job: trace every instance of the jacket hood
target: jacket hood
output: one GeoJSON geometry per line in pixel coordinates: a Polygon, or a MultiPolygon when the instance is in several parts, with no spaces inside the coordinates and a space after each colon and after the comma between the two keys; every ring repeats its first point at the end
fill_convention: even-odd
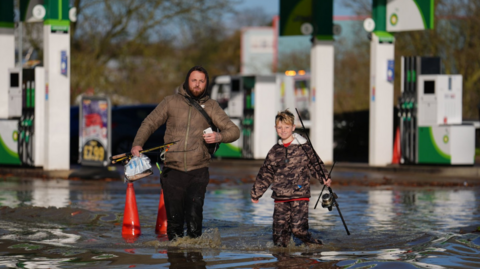
{"type": "Polygon", "coordinates": [[[197,100],[201,100],[204,96],[209,95],[210,95],[209,90],[209,76],[207,70],[201,66],[194,66],[189,70],[187,74],[184,82],[182,86],[182,87],[189,96],[193,99],[197,100]],[[206,84],[205,91],[199,97],[195,96],[190,92],[189,87],[188,78],[189,80],[190,74],[194,71],[198,71],[204,73],[206,80],[206,84]]]}
{"type": "MultiPolygon", "coordinates": [[[[305,144],[307,143],[307,139],[306,139],[302,136],[296,133],[293,133],[294,140],[291,143],[291,145],[298,145],[305,144]]],[[[283,144],[282,139],[279,139],[278,142],[279,145],[283,146],[283,144]]]]}

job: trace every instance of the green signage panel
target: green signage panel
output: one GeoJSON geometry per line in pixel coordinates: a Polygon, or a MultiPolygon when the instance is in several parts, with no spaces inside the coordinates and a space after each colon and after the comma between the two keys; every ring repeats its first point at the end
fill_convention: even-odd
{"type": "Polygon", "coordinates": [[[375,24],[375,31],[386,31],[386,0],[373,0],[372,5],[372,19],[374,20],[375,24]]]}
{"type": "Polygon", "coordinates": [[[0,3],[0,28],[14,28],[14,1],[12,0],[1,0],[0,3]]]}
{"type": "Polygon", "coordinates": [[[281,36],[312,35],[317,37],[317,39],[325,39],[329,40],[333,39],[333,0],[324,0],[320,1],[316,0],[280,0],[280,24],[279,35],[281,36]]]}
{"type": "MultiPolygon", "coordinates": [[[[434,29],[434,0],[389,0],[386,5],[386,17],[382,19],[386,25],[386,30],[390,32],[411,31],[418,30],[434,29]]],[[[381,21],[375,20],[376,23],[381,21]]]]}
{"type": "Polygon", "coordinates": [[[33,10],[35,6],[44,4],[44,0],[20,0],[20,20],[24,22],[30,20],[33,16],[33,10]]]}
{"type": "Polygon", "coordinates": [[[46,14],[44,20],[56,20],[60,21],[65,20],[69,21],[69,0],[44,0],[44,5],[46,9],[46,14]]]}
{"type": "Polygon", "coordinates": [[[443,138],[443,141],[437,141],[435,138],[434,132],[431,127],[418,127],[418,163],[428,163],[447,164],[451,164],[451,155],[443,151],[438,145],[440,143],[448,143],[448,139],[443,138]]]}
{"type": "Polygon", "coordinates": [[[314,18],[314,22],[315,36],[320,40],[333,40],[333,0],[324,0],[318,1],[318,0],[313,2],[314,18]]]}
{"type": "Polygon", "coordinates": [[[305,23],[312,23],[312,0],[280,0],[280,36],[299,35],[304,35],[301,30],[302,25],[305,23]]]}

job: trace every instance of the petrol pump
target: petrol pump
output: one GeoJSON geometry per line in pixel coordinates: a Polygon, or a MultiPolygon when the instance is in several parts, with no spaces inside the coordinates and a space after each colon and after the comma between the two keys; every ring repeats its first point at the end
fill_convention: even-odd
{"type": "Polygon", "coordinates": [[[298,109],[307,128],[311,126],[310,115],[310,92],[309,75],[289,76],[282,74],[272,74],[274,75],[241,76],[219,76],[213,79],[211,90],[211,98],[216,100],[230,118],[241,130],[240,138],[233,143],[221,144],[214,156],[219,157],[257,159],[264,159],[271,147],[276,143],[278,138],[274,126],[274,120],[277,113],[287,108],[298,117],[295,112],[295,107],[298,109]]]}
{"type": "Polygon", "coordinates": [[[17,68],[9,70],[9,92],[8,105],[9,109],[8,118],[0,120],[0,137],[3,142],[0,147],[0,164],[15,164],[39,167],[43,165],[44,141],[45,99],[41,97],[45,95],[45,69],[42,67],[19,69],[17,68]]]}
{"type": "MultiPolygon", "coordinates": [[[[43,22],[43,34],[44,50],[43,67],[38,67],[25,69],[15,68],[14,23],[13,17],[14,11],[13,0],[0,1],[0,54],[3,58],[0,62],[0,164],[35,166],[41,166],[46,170],[66,170],[70,168],[69,157],[70,142],[69,137],[70,123],[69,119],[70,101],[70,19],[74,17],[74,12],[70,9],[68,0],[53,1],[49,0],[20,1],[19,39],[22,40],[23,32],[21,27],[22,23],[33,22],[43,22]]],[[[21,58],[23,52],[21,42],[19,42],[19,66],[23,65],[21,58]]]]}
{"type": "Polygon", "coordinates": [[[284,75],[263,75],[261,76],[220,76],[215,78],[211,90],[211,95],[212,99],[217,100],[226,113],[236,125],[240,128],[241,132],[240,138],[236,142],[225,144],[221,144],[215,156],[220,157],[261,159],[265,157],[272,146],[276,143],[277,137],[274,126],[274,120],[276,113],[284,108],[284,99],[280,90],[284,75]]]}
{"type": "Polygon", "coordinates": [[[441,74],[441,61],[439,57],[402,57],[402,72],[401,95],[399,102],[401,163],[430,164],[473,165],[475,153],[475,125],[462,123],[462,76],[441,74]]]}

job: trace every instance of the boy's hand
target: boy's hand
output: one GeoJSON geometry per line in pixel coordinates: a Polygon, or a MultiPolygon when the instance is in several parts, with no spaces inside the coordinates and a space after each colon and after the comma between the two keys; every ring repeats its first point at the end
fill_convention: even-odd
{"type": "Polygon", "coordinates": [[[259,202],[259,200],[258,199],[254,200],[256,199],[251,198],[252,203],[256,203],[255,204],[259,202]]]}
{"type": "Polygon", "coordinates": [[[328,178],[328,180],[323,179],[323,183],[326,185],[328,186],[326,187],[330,187],[331,185],[331,178],[328,178]]]}

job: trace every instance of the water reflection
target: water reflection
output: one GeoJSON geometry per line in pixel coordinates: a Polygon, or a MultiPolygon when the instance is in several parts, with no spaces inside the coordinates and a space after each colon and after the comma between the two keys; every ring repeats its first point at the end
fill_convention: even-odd
{"type": "MultiPolygon", "coordinates": [[[[471,225],[479,217],[479,188],[450,189],[442,188],[437,189],[429,188],[397,188],[335,187],[339,197],[338,201],[347,224],[355,231],[359,227],[370,230],[390,230],[408,223],[412,227],[425,230],[436,228],[446,229],[471,225]]],[[[0,181],[0,205],[13,208],[31,205],[39,207],[76,207],[96,212],[123,212],[126,185],[120,182],[105,183],[91,182],[73,182],[65,180],[21,180],[17,181],[0,181]]],[[[206,195],[204,210],[204,220],[212,219],[262,225],[271,225],[274,205],[271,195],[271,190],[267,191],[258,204],[251,204],[250,199],[250,186],[246,185],[221,187],[212,185],[206,195]]],[[[312,228],[320,230],[328,230],[342,228],[338,213],[335,208],[330,212],[319,204],[317,209],[312,209],[321,190],[313,187],[310,205],[310,224],[312,228]]],[[[135,189],[140,216],[151,218],[157,211],[159,195],[159,189],[151,188],[136,183],[135,189]]]]}
{"type": "MultiPolygon", "coordinates": [[[[471,187],[451,188],[380,186],[382,187],[334,186],[342,212],[352,236],[347,236],[336,208],[330,211],[318,205],[317,209],[312,209],[321,190],[319,186],[313,186],[309,212],[309,224],[314,236],[323,239],[326,244],[318,254],[303,246],[292,246],[287,254],[279,254],[271,242],[271,228],[274,203],[269,189],[257,205],[250,202],[250,184],[228,186],[211,184],[206,194],[204,210],[204,230],[207,234],[214,229],[219,229],[214,233],[220,239],[216,245],[183,245],[178,249],[165,251],[164,259],[173,267],[178,265],[217,268],[241,266],[262,267],[314,266],[318,263],[326,263],[347,268],[388,268],[394,266],[407,269],[412,266],[433,268],[441,266],[473,268],[480,267],[480,257],[479,237],[471,233],[480,222],[480,188],[471,187]],[[235,256],[236,262],[230,259],[225,250],[243,252],[235,256]],[[206,255],[204,249],[216,249],[218,253],[206,255]],[[467,235],[459,235],[459,229],[465,230],[467,235]],[[239,257],[251,251],[248,257],[239,257]]],[[[104,245],[114,248],[131,249],[120,236],[121,227],[114,224],[120,223],[125,201],[126,185],[121,182],[105,182],[50,180],[5,180],[0,182],[0,205],[20,209],[26,208],[26,215],[34,211],[38,216],[35,223],[12,210],[3,208],[0,212],[0,239],[34,242],[52,246],[83,246],[94,249],[104,245]],[[71,213],[81,209],[93,212],[91,218],[85,217],[82,222],[76,223],[71,213]],[[72,208],[66,214],[55,208],[72,208]],[[33,208],[29,212],[28,205],[42,208],[33,208]],[[59,212],[58,219],[51,217],[59,212]],[[53,223],[40,222],[45,219],[53,223]]],[[[160,188],[155,180],[135,183],[135,188],[142,232],[140,238],[130,245],[140,246],[149,241],[159,241],[154,233],[160,188]]],[[[23,256],[13,259],[19,262],[38,263],[38,268],[45,266],[55,267],[66,259],[29,259],[23,256]]],[[[12,256],[0,259],[0,267],[10,265],[12,256]]],[[[169,248],[168,242],[161,242],[160,247],[169,248]]],[[[155,255],[147,252],[140,254],[136,251],[134,255],[155,255]]]]}
{"type": "Polygon", "coordinates": [[[207,263],[203,260],[203,256],[201,252],[193,251],[183,251],[179,252],[173,251],[167,251],[168,261],[170,264],[169,268],[193,268],[197,269],[206,268],[207,263]]]}
{"type": "Polygon", "coordinates": [[[49,180],[45,181],[39,180],[33,180],[32,204],[33,206],[44,207],[51,207],[49,206],[58,207],[64,207],[68,205],[70,201],[70,182],[66,180],[49,180]]]}
{"type": "Polygon", "coordinates": [[[35,258],[25,257],[21,255],[16,255],[12,256],[4,256],[0,261],[0,267],[7,268],[61,268],[61,265],[71,260],[72,259],[60,258],[62,259],[35,258]]]}
{"type": "MultiPolygon", "coordinates": [[[[264,194],[259,200],[259,203],[255,204],[250,203],[252,204],[251,219],[252,223],[257,224],[261,224],[270,225],[273,223],[274,201],[271,197],[272,193],[272,189],[268,189],[264,194]]],[[[249,200],[251,199],[249,194],[249,200]]]]}
{"type": "Polygon", "coordinates": [[[369,216],[368,226],[378,229],[389,229],[393,217],[394,219],[394,210],[393,195],[392,190],[369,190],[367,196],[368,194],[368,207],[365,213],[369,216]]]}
{"type": "Polygon", "coordinates": [[[434,211],[434,215],[441,216],[439,219],[440,224],[446,228],[451,228],[466,225],[472,224],[473,219],[474,215],[471,213],[478,207],[475,207],[476,202],[476,198],[473,191],[467,190],[455,190],[448,192],[435,192],[435,204],[433,205],[434,211]]]}

